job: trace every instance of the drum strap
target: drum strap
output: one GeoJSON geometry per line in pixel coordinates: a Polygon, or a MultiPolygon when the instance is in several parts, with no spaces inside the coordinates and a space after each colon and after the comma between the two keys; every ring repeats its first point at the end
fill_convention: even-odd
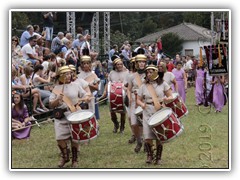
{"type": "MultiPolygon", "coordinates": [[[[135,73],[135,77],[138,88],[141,88],[139,87],[143,84],[142,83],[141,79],[138,73],[135,73]]],[[[137,108],[137,94],[135,94],[135,99],[136,105],[135,105],[137,108]]]]}
{"type": "Polygon", "coordinates": [[[148,83],[147,88],[149,92],[151,97],[152,97],[154,104],[155,110],[157,111],[161,109],[161,105],[159,101],[158,100],[157,95],[152,85],[150,83],[149,85],[148,83]]]}
{"type": "Polygon", "coordinates": [[[96,78],[97,80],[97,76],[94,74],[92,74],[83,80],[87,81],[88,83],[92,83],[96,78]]]}
{"type": "Polygon", "coordinates": [[[135,74],[136,82],[139,89],[142,84],[141,78],[140,77],[138,73],[135,74]]]}
{"type": "MultiPolygon", "coordinates": [[[[71,112],[75,112],[77,110],[75,106],[71,104],[73,103],[71,101],[65,94],[63,97],[63,101],[66,103],[69,108],[71,112]]],[[[54,90],[52,92],[57,95],[63,94],[62,93],[62,92],[56,89],[52,89],[54,90]]]]}

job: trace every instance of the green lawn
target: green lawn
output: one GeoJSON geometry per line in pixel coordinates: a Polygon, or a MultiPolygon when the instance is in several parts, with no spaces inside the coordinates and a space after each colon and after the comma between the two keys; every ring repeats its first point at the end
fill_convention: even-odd
{"type": "MultiPolygon", "coordinates": [[[[194,88],[188,89],[186,104],[190,113],[181,120],[184,126],[184,132],[172,141],[168,143],[164,144],[162,159],[162,165],[148,165],[145,163],[146,155],[142,150],[137,155],[134,151],[135,144],[128,144],[128,140],[131,136],[128,121],[126,124],[125,134],[112,134],[113,125],[110,119],[109,108],[107,105],[101,105],[100,110],[101,118],[99,123],[100,125],[100,135],[88,144],[82,144],[79,156],[79,168],[166,168],[222,168],[229,168],[229,140],[228,105],[224,107],[223,111],[220,113],[215,113],[213,109],[210,114],[204,114],[200,113],[195,105],[194,88]]],[[[24,140],[12,140],[12,155],[11,160],[12,164],[11,168],[57,168],[57,164],[59,159],[59,151],[56,145],[53,122],[42,124],[41,129],[36,126],[32,128],[30,139],[28,141],[24,140]]],[[[69,168],[71,163],[67,163],[66,167],[69,168]]]]}

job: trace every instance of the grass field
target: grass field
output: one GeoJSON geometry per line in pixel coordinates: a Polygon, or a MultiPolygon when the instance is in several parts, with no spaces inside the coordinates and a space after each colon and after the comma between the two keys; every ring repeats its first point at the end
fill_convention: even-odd
{"type": "MultiPolygon", "coordinates": [[[[165,143],[163,148],[162,163],[161,165],[149,165],[145,164],[146,156],[142,149],[137,155],[134,151],[135,144],[128,144],[128,139],[131,137],[129,124],[127,122],[124,134],[112,134],[113,125],[110,119],[109,108],[107,105],[100,105],[100,112],[101,118],[99,122],[100,126],[100,135],[89,143],[81,145],[79,157],[79,168],[110,168],[163,168],[167,169],[178,168],[184,169],[193,168],[214,168],[229,169],[229,132],[228,105],[224,107],[223,111],[220,113],[215,113],[213,109],[210,114],[204,114],[200,113],[195,105],[194,88],[189,88],[187,95],[187,100],[186,104],[189,112],[188,116],[181,119],[184,126],[184,132],[178,137],[168,143],[165,143]]],[[[42,124],[41,129],[35,126],[32,128],[30,140],[12,140],[12,148],[11,165],[12,169],[19,168],[39,168],[43,169],[50,168],[57,168],[57,164],[60,156],[56,143],[55,138],[53,122],[42,124]]],[[[71,163],[66,164],[66,168],[70,168],[71,163]]]]}

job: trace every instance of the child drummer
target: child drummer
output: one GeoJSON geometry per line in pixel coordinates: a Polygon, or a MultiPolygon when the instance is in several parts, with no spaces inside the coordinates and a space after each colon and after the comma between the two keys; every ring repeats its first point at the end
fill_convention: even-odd
{"type": "Polygon", "coordinates": [[[154,165],[155,164],[158,165],[161,163],[161,159],[163,147],[162,144],[157,138],[148,124],[148,121],[152,115],[163,107],[162,102],[162,101],[166,101],[172,99],[172,92],[170,87],[163,79],[163,72],[158,72],[158,68],[157,67],[153,65],[148,65],[150,66],[147,66],[145,71],[146,75],[146,77],[138,92],[137,104],[142,107],[143,111],[143,133],[145,145],[145,147],[147,151],[147,158],[146,163],[150,164],[154,161],[154,165]],[[153,157],[153,140],[156,140],[156,146],[157,150],[156,155],[156,159],[154,160],[153,157]]]}

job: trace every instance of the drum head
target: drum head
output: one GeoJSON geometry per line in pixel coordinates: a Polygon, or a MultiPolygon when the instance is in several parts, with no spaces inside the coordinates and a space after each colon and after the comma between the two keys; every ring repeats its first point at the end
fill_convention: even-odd
{"type": "Polygon", "coordinates": [[[173,100],[174,99],[175,99],[180,95],[177,93],[172,93],[173,100]]]}
{"type": "Polygon", "coordinates": [[[76,112],[70,114],[70,115],[67,116],[67,119],[72,123],[84,122],[86,120],[90,119],[94,114],[90,111],[81,110],[76,112]]]}
{"type": "Polygon", "coordinates": [[[173,99],[166,101],[165,104],[168,104],[172,102],[178,98],[179,94],[177,93],[172,93],[172,95],[173,99]]]}
{"type": "Polygon", "coordinates": [[[134,114],[136,115],[144,111],[143,110],[139,105],[135,110],[135,113],[134,114]]]}
{"type": "Polygon", "coordinates": [[[152,116],[151,117],[148,122],[149,125],[151,126],[161,123],[167,119],[170,114],[172,114],[172,109],[170,108],[165,108],[161,109],[161,110],[157,112],[152,116]]]}

